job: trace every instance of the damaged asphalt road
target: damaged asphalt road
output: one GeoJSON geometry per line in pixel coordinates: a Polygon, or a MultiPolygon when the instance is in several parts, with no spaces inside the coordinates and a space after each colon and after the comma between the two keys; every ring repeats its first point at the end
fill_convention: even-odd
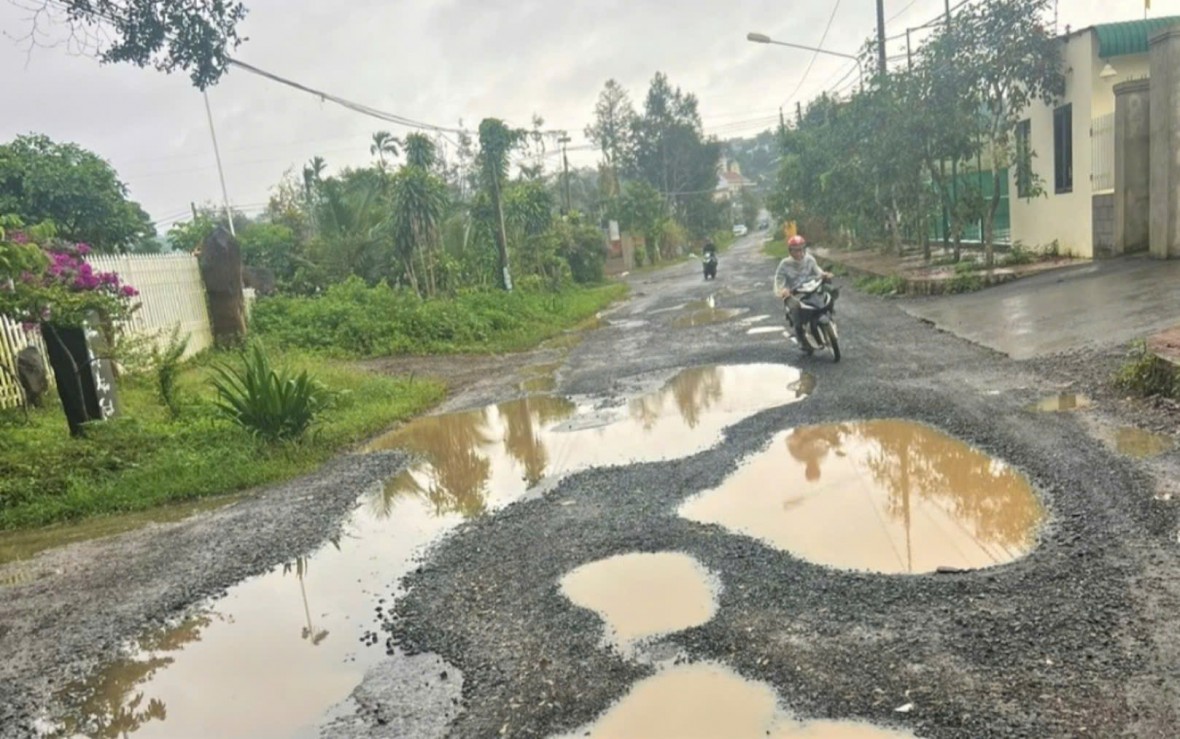
{"type": "MultiPolygon", "coordinates": [[[[387,627],[391,643],[405,650],[436,653],[463,671],[465,711],[451,727],[453,737],[548,736],[588,725],[640,679],[656,672],[650,660],[625,658],[602,646],[602,621],[561,597],[558,580],[587,562],[630,552],[678,551],[691,555],[723,581],[718,615],[706,624],[666,637],[655,649],[682,662],[719,662],[775,687],[791,712],[805,719],[855,719],[931,737],[1172,735],[1178,717],[1172,622],[1176,600],[1176,515],[1172,504],[1154,499],[1155,483],[1130,461],[1113,455],[1069,414],[1036,414],[1028,406],[1059,386],[996,354],[934,330],[880,300],[845,291],[839,318],[846,361],[801,357],[778,335],[751,337],[730,322],[673,332],[665,324],[677,314],[655,312],[684,298],[655,277],[636,286],[641,303],[610,317],[626,326],[596,332],[575,352],[561,386],[566,392],[612,392],[621,378],[689,365],[793,362],[817,376],[817,389],[807,401],[765,411],[726,430],[724,443],[684,460],[592,470],[568,478],[545,498],[516,504],[496,517],[474,522],[446,541],[403,585],[407,589],[387,627]],[[851,573],[825,569],[731,532],[678,518],[676,508],[693,495],[714,488],[777,433],[801,425],[877,418],[913,418],[961,439],[1026,473],[1041,497],[1049,518],[1030,557],[978,572],[906,576],[851,573]]],[[[750,251],[722,259],[718,287],[729,293],[718,306],[770,313],[770,261],[750,251]]],[[[702,294],[711,288],[692,285],[696,273],[682,267],[679,282],[702,294]]]]}
{"type": "MultiPolygon", "coordinates": [[[[574,472],[548,492],[463,524],[429,551],[416,570],[372,596],[373,606],[396,596],[375,649],[392,652],[352,694],[352,714],[326,716],[321,736],[547,737],[583,729],[663,663],[717,663],[774,687],[784,708],[800,719],[850,719],[925,737],[1172,736],[1180,719],[1180,641],[1172,624],[1180,608],[1176,503],[1155,494],[1162,483],[1145,464],[1112,453],[1077,415],[1036,413],[1029,408],[1070,381],[1046,361],[1019,363],[929,327],[886,301],[843,289],[838,316],[845,359],[804,358],[778,333],[748,334],[749,328],[781,322],[780,306],[769,294],[774,262],[749,238],[721,258],[717,282],[704,283],[696,262],[632,278],[633,296],[572,350],[557,376],[558,391],[605,405],[628,402],[688,367],[789,363],[815,377],[814,391],[801,401],[792,393],[726,428],[718,443],[683,458],[629,465],[621,451],[615,465],[574,472]],[[873,419],[911,419],[971,444],[1028,476],[1047,517],[1030,555],[987,570],[910,576],[844,572],[816,564],[718,526],[696,523],[676,513],[685,501],[718,485],[788,428],[873,419]],[[624,655],[606,645],[600,616],[571,604],[560,592],[560,579],[584,564],[631,552],[682,552],[693,557],[719,581],[716,614],[705,623],[660,637],[624,655]],[[710,294],[728,320],[684,322],[710,294]]],[[[346,456],[317,474],[181,524],[155,527],[46,554],[31,565],[46,575],[0,591],[0,737],[24,737],[57,688],[114,658],[123,643],[240,581],[310,551],[337,532],[359,493],[405,468],[401,454],[346,456]]],[[[468,408],[510,399],[483,385],[447,405],[468,408]]]]}

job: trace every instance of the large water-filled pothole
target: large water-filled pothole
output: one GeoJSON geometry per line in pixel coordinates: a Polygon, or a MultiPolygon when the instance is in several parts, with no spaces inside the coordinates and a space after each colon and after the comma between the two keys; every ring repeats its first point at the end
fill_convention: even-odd
{"type": "Polygon", "coordinates": [[[696,522],[717,524],[818,564],[840,568],[898,574],[981,568],[1013,561],[1032,550],[1045,511],[1026,478],[1009,466],[927,426],[904,421],[882,420],[799,428],[776,435],[767,449],[747,461],[721,486],[686,501],[679,514],[696,522]]]}
{"type": "Polygon", "coordinates": [[[424,460],[385,484],[385,498],[411,494],[429,500],[439,511],[474,515],[516,499],[542,481],[589,468],[631,462],[668,460],[690,455],[715,445],[723,429],[754,413],[802,399],[810,390],[800,391],[801,372],[787,365],[702,366],[681,371],[660,389],[617,407],[596,410],[563,398],[532,397],[471,411],[420,418],[371,443],[368,450],[405,449],[417,453],[424,460]]]}
{"type": "Polygon", "coordinates": [[[570,733],[563,738],[586,737],[597,739],[756,739],[880,739],[905,737],[911,735],[883,730],[861,723],[828,721],[804,723],[797,720],[781,709],[776,692],[770,685],[746,680],[728,668],[715,664],[705,663],[668,668],[636,684],[629,693],[591,725],[570,733]]]}
{"type": "Polygon", "coordinates": [[[697,367],[680,373],[656,390],[608,409],[557,398],[530,398],[467,412],[419,419],[373,443],[371,449],[407,449],[422,460],[387,483],[363,493],[341,536],[309,556],[230,588],[224,598],[205,605],[194,619],[141,640],[131,655],[71,692],[70,702],[86,719],[67,728],[98,736],[125,730],[140,737],[212,736],[257,738],[314,735],[328,713],[346,700],[365,674],[387,656],[376,633],[390,602],[379,597],[414,566],[414,555],[469,517],[491,512],[520,498],[530,488],[577,470],[635,460],[656,461],[700,452],[717,443],[724,428],[762,410],[797,401],[802,395],[788,386],[800,380],[799,371],[780,365],[697,367]]]}
{"type": "Polygon", "coordinates": [[[623,650],[647,638],[690,628],[706,623],[715,615],[717,608],[716,593],[717,587],[711,574],[690,556],[676,552],[626,554],[583,565],[561,579],[561,592],[574,604],[595,611],[605,622],[610,639],[623,650]]]}

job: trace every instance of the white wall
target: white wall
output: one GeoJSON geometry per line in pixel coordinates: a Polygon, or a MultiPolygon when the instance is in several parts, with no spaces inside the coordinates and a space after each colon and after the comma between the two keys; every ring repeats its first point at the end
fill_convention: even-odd
{"type": "Polygon", "coordinates": [[[1093,256],[1092,208],[1090,123],[1093,116],[1094,81],[1101,67],[1094,68],[1097,58],[1097,39],[1092,30],[1061,41],[1066,88],[1064,97],[1053,106],[1035,103],[1026,113],[1031,129],[1032,167],[1047,194],[1031,200],[1018,198],[1015,178],[1016,167],[1010,169],[1012,239],[1023,243],[1026,247],[1043,249],[1056,240],[1062,253],[1089,258],[1093,256]],[[1055,193],[1053,117],[1054,108],[1069,103],[1073,104],[1073,192],[1060,194],[1055,193]]]}
{"type": "Polygon", "coordinates": [[[1113,113],[1115,104],[1113,88],[1116,83],[1149,76],[1149,58],[1148,54],[1120,57],[1109,60],[1118,73],[1114,78],[1104,79],[1099,76],[1107,61],[1098,57],[1098,42],[1095,32],[1089,30],[1061,41],[1066,79],[1065,97],[1056,104],[1073,103],[1073,189],[1071,193],[1057,194],[1054,190],[1054,172],[1053,107],[1035,103],[1025,116],[1031,120],[1031,140],[1034,153],[1033,170],[1041,179],[1047,195],[1030,201],[1016,197],[1015,168],[1011,171],[1011,211],[1014,240],[1019,240],[1029,247],[1046,247],[1056,239],[1062,252],[1085,258],[1093,258],[1093,203],[1091,123],[1093,119],[1113,113]]]}

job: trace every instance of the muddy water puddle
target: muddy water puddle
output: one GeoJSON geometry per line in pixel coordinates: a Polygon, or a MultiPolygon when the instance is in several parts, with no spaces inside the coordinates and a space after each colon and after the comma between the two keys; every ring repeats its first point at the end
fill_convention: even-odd
{"type": "Polygon", "coordinates": [[[692,557],[680,552],[624,554],[584,565],[566,575],[560,582],[561,593],[574,604],[598,613],[606,625],[609,639],[624,650],[643,639],[694,627],[708,622],[716,613],[719,584],[715,577],[692,557]]]}
{"type": "Polygon", "coordinates": [[[461,413],[420,418],[374,442],[369,450],[407,449],[420,460],[397,477],[360,493],[357,506],[340,537],[302,559],[230,588],[226,596],[202,607],[193,620],[140,641],[129,658],[111,666],[85,686],[75,686],[70,703],[90,713],[90,726],[69,727],[95,736],[125,732],[140,737],[270,737],[317,736],[320,721],[347,698],[369,669],[385,658],[379,620],[391,604],[380,599],[414,564],[414,555],[470,517],[491,513],[564,475],[595,466],[678,458],[716,445],[723,429],[757,412],[801,398],[789,385],[802,379],[798,371],[780,364],[691,368],[654,391],[608,409],[560,398],[529,398],[461,413]]]}
{"type": "Polygon", "coordinates": [[[727,667],[712,662],[668,668],[636,684],[624,698],[604,713],[597,721],[562,738],[589,737],[600,739],[763,739],[853,739],[899,738],[913,735],[893,732],[854,722],[800,722],[782,709],[776,691],[769,684],[748,681],[727,667]]]}
{"type": "Polygon", "coordinates": [[[721,487],[701,494],[682,505],[680,515],[697,522],[718,524],[814,563],[846,569],[898,574],[933,572],[943,568],[973,569],[1011,562],[1032,550],[1045,512],[1026,478],[1010,467],[957,440],[920,424],[892,420],[797,428],[776,435],[766,450],[747,460],[721,487]]]}
{"type": "Polygon", "coordinates": [[[1164,454],[1175,448],[1175,442],[1171,436],[1163,434],[1156,434],[1133,427],[1121,427],[1116,429],[1108,436],[1108,443],[1120,454],[1139,459],[1144,459],[1164,454]]]}
{"type": "Polygon", "coordinates": [[[1034,406],[1034,410],[1041,412],[1053,413],[1087,409],[1093,404],[1087,396],[1074,393],[1061,393],[1043,399],[1034,406]]]}
{"type": "Polygon", "coordinates": [[[720,291],[705,299],[687,304],[682,310],[683,315],[675,319],[671,324],[677,328],[690,328],[721,323],[732,320],[746,313],[746,309],[734,309],[721,307],[719,298],[724,297],[727,293],[720,291]]]}

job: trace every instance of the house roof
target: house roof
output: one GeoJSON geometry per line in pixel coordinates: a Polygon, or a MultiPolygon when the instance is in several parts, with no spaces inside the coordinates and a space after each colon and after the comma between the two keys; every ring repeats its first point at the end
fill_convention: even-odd
{"type": "Polygon", "coordinates": [[[1149,53],[1149,37],[1159,31],[1180,23],[1180,16],[1165,17],[1095,25],[1093,29],[1098,39],[1099,47],[1098,57],[1106,59],[1114,57],[1149,53]]]}

